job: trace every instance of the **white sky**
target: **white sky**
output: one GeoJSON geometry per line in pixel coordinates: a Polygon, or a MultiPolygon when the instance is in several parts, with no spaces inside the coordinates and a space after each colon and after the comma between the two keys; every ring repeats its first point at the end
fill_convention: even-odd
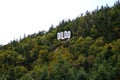
{"type": "Polygon", "coordinates": [[[51,25],[58,25],[60,21],[64,20],[63,19],[67,20],[68,19],[74,19],[82,13],[85,13],[88,9],[88,11],[92,11],[98,7],[96,6],[106,5],[106,2],[109,6],[113,6],[115,0],[0,0],[0,44],[6,44],[12,40],[15,39],[19,38],[24,35],[24,32],[27,36],[28,34],[37,33],[38,31],[47,30],[48,30],[51,25]]]}

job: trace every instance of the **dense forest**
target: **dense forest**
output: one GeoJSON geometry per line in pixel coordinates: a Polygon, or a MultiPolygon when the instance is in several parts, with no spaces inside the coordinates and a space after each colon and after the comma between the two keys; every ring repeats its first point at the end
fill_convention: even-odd
{"type": "Polygon", "coordinates": [[[103,6],[99,9],[98,8],[91,12],[87,11],[86,12],[85,14],[80,16],[73,20],[64,21],[66,20],[64,20],[59,23],[60,24],[55,27],[51,26],[49,30],[50,31],[40,31],[37,33],[30,35],[26,36],[25,35],[23,39],[18,40],[14,40],[9,43],[6,45],[1,45],[0,48],[0,80],[120,80],[120,3],[116,2],[112,7],[107,6],[109,5],[103,6]],[[61,40],[57,40],[56,37],[57,32],[64,31],[65,31],[67,30],[71,31],[71,38],[69,39],[61,40]]]}

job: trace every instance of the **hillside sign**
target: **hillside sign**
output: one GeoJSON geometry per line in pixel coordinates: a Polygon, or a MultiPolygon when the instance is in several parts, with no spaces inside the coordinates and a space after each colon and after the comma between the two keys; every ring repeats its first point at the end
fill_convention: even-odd
{"type": "Polygon", "coordinates": [[[57,35],[57,40],[63,39],[61,40],[65,39],[69,39],[71,36],[71,32],[69,31],[66,31],[62,32],[58,32],[57,35]]]}

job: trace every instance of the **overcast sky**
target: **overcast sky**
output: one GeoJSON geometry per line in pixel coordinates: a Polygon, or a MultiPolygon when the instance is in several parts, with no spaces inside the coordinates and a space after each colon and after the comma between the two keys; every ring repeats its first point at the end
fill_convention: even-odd
{"type": "Polygon", "coordinates": [[[60,21],[64,20],[73,19],[74,19],[82,13],[85,13],[88,9],[88,11],[92,11],[96,9],[98,5],[99,6],[104,5],[104,7],[107,3],[109,6],[113,6],[115,0],[0,0],[0,44],[6,44],[12,40],[15,39],[19,38],[24,35],[24,32],[27,36],[29,34],[36,33],[39,32],[37,31],[48,30],[51,25],[58,25],[60,21]]]}

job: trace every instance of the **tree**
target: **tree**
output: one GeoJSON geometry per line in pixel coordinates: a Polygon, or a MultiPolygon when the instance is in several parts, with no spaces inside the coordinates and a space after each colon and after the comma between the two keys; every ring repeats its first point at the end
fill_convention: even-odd
{"type": "Polygon", "coordinates": [[[90,80],[112,80],[111,75],[111,73],[107,70],[105,66],[101,64],[100,66],[99,64],[98,71],[94,74],[93,75],[94,77],[90,80]]]}

